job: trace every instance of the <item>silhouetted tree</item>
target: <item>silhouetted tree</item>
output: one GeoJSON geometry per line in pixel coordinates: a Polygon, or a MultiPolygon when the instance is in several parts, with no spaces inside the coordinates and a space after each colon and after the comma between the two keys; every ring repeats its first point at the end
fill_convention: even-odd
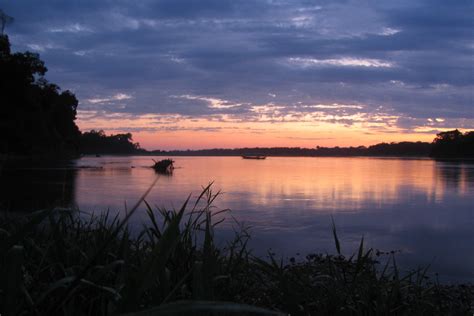
{"type": "Polygon", "coordinates": [[[0,152],[27,154],[45,153],[64,154],[77,151],[77,143],[80,132],[75,123],[78,101],[71,91],[61,91],[57,85],[50,83],[43,77],[48,70],[39,55],[29,52],[11,54],[10,43],[7,35],[0,35],[0,152]]]}
{"type": "Polygon", "coordinates": [[[130,133],[112,135],[108,136],[101,130],[98,131],[92,130],[89,132],[85,132],[81,135],[80,142],[80,149],[81,153],[88,154],[132,154],[142,152],[138,143],[133,143],[132,134],[130,133]]]}
{"type": "Polygon", "coordinates": [[[311,156],[326,157],[363,156],[411,156],[424,157],[429,156],[432,147],[432,143],[422,142],[402,142],[398,143],[382,143],[368,147],[363,146],[353,147],[324,147],[318,146],[314,148],[286,147],[256,148],[220,149],[219,148],[213,149],[194,150],[178,151],[163,151],[157,150],[150,152],[157,155],[180,156],[206,156],[210,155],[221,156],[260,155],[269,156],[311,156]]]}
{"type": "Polygon", "coordinates": [[[463,133],[456,129],[456,130],[438,133],[435,138],[433,142],[433,149],[430,155],[434,157],[445,158],[474,158],[474,131],[463,133]]]}

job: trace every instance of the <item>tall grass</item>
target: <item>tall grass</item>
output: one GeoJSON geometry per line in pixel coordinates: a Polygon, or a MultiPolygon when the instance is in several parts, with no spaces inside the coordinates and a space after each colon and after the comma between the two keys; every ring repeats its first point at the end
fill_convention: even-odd
{"type": "Polygon", "coordinates": [[[365,249],[362,238],[358,253],[348,258],[341,255],[341,245],[334,225],[332,229],[338,255],[308,255],[304,261],[291,260],[286,262],[271,255],[266,259],[254,257],[247,247],[250,236],[245,228],[236,229],[234,237],[223,247],[216,247],[213,228],[219,223],[212,205],[220,193],[213,193],[209,184],[191,206],[189,197],[180,209],[170,210],[144,205],[149,219],[141,231],[132,233],[126,222],[139,206],[138,202],[123,219],[106,212],[97,216],[57,209],[41,211],[22,219],[3,217],[0,223],[0,315],[103,315],[120,314],[141,315],[206,314],[293,315],[385,315],[432,314],[447,315],[470,314],[474,288],[467,286],[444,286],[427,278],[425,269],[403,275],[399,273],[393,254],[387,257],[384,265],[379,265],[380,258],[369,249],[365,249]]]}

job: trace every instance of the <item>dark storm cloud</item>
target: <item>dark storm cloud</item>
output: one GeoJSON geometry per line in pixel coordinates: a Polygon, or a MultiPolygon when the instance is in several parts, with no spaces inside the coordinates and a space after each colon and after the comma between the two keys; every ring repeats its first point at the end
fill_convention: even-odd
{"type": "MultiPolygon", "coordinates": [[[[192,117],[227,114],[244,119],[255,119],[252,105],[277,104],[281,114],[312,111],[304,105],[319,104],[361,104],[363,114],[390,113],[401,117],[399,124],[403,129],[422,125],[427,119],[442,118],[456,122],[462,119],[468,129],[474,118],[472,89],[474,84],[473,71],[474,30],[473,2],[409,1],[361,3],[357,1],[260,1],[203,0],[129,1],[19,1],[2,3],[2,9],[17,20],[8,29],[15,50],[37,50],[46,61],[49,69],[48,78],[66,88],[74,90],[81,101],[80,109],[135,114],[179,114],[192,117]],[[210,99],[220,100],[237,106],[212,106],[210,99]],[[118,100],[113,98],[121,93],[130,97],[118,100]],[[93,100],[109,98],[109,102],[89,102],[93,100]]],[[[340,109],[326,108],[317,110],[332,115],[342,114],[340,109]]]]}

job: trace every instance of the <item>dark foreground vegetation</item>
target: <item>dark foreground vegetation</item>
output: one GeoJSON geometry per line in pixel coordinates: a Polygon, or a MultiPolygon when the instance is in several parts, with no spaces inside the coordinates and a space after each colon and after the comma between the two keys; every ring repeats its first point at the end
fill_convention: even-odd
{"type": "Polygon", "coordinates": [[[217,196],[207,187],[193,206],[186,202],[180,210],[153,209],[147,205],[149,220],[140,232],[132,234],[126,223],[137,209],[138,203],[123,220],[106,214],[96,217],[68,210],[50,210],[37,212],[25,219],[2,217],[0,224],[0,314],[5,315],[104,315],[128,313],[135,315],[302,315],[471,315],[474,294],[472,286],[457,285],[453,286],[443,285],[428,277],[426,268],[404,273],[398,270],[394,254],[382,254],[364,248],[363,238],[357,253],[350,257],[343,256],[335,227],[333,231],[337,251],[335,255],[322,254],[308,255],[304,261],[282,260],[271,254],[265,259],[254,257],[246,246],[250,236],[246,229],[236,227],[235,236],[223,247],[216,247],[213,229],[224,213],[213,210],[212,203],[217,196]]]}

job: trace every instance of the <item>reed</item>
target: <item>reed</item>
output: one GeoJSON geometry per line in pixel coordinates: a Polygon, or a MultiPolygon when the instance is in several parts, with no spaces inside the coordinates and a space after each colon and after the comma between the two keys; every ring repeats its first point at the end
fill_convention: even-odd
{"type": "Polygon", "coordinates": [[[365,248],[363,238],[357,253],[348,258],[341,255],[341,244],[334,224],[333,232],[337,255],[321,254],[309,255],[302,261],[278,259],[273,253],[264,259],[253,256],[247,247],[250,236],[248,230],[236,224],[234,238],[228,241],[224,247],[216,247],[213,228],[221,222],[215,218],[224,211],[216,211],[212,205],[220,192],[213,193],[209,184],[191,206],[189,197],[180,209],[170,210],[145,205],[149,220],[139,232],[132,232],[127,223],[140,204],[136,204],[123,219],[106,212],[97,216],[74,211],[57,209],[43,210],[21,219],[4,216],[0,222],[0,315],[109,315],[113,314],[142,315],[179,315],[186,314],[209,315],[407,315],[419,314],[433,315],[471,315],[474,287],[465,285],[446,286],[428,278],[426,268],[402,274],[397,267],[394,254],[382,255],[365,248]]]}

